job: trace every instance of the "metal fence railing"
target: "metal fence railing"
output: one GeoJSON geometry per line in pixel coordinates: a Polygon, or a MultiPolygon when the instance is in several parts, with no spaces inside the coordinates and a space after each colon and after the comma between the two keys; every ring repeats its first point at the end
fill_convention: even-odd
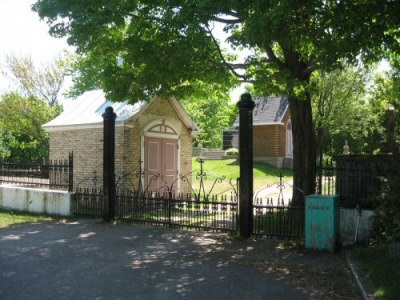
{"type": "MultiPolygon", "coordinates": [[[[237,210],[238,202],[236,196],[228,197],[223,196],[217,197],[213,197],[210,201],[202,200],[199,201],[190,195],[173,195],[169,193],[133,193],[125,190],[121,190],[116,192],[115,215],[116,219],[129,222],[138,223],[143,223],[173,227],[222,231],[235,231],[237,227],[238,209],[237,210]]],[[[72,208],[75,215],[103,216],[104,210],[104,204],[102,192],[99,190],[92,190],[87,189],[76,191],[73,198],[72,208]]]]}
{"type": "Polygon", "coordinates": [[[28,163],[0,162],[0,184],[5,184],[23,187],[45,188],[72,191],[73,189],[73,154],[71,153],[68,159],[62,160],[52,160],[39,164],[28,163]]]}
{"type": "Polygon", "coordinates": [[[287,205],[280,201],[275,201],[272,199],[257,199],[253,206],[254,213],[253,214],[253,234],[257,236],[263,236],[283,238],[300,238],[304,236],[305,221],[304,214],[304,207],[291,205],[289,200],[287,205]]]}
{"type": "Polygon", "coordinates": [[[374,208],[377,203],[377,197],[381,191],[381,178],[375,171],[367,168],[338,167],[334,165],[330,165],[319,168],[317,176],[316,190],[318,194],[327,195],[338,195],[340,199],[340,206],[347,208],[354,208],[359,205],[364,208],[374,208]]]}
{"type": "MultiPolygon", "coordinates": [[[[129,191],[121,189],[116,192],[115,207],[115,218],[123,222],[142,223],[154,225],[201,230],[229,232],[237,232],[239,224],[239,205],[237,195],[233,193],[229,195],[216,195],[205,198],[199,198],[194,194],[183,195],[165,192],[166,193],[151,192],[145,193],[129,191]]],[[[304,237],[304,208],[291,205],[290,201],[276,201],[271,199],[259,198],[253,202],[253,235],[292,239],[304,237]]],[[[103,217],[106,211],[103,193],[100,189],[79,189],[74,193],[71,207],[73,215],[103,217]]]]}

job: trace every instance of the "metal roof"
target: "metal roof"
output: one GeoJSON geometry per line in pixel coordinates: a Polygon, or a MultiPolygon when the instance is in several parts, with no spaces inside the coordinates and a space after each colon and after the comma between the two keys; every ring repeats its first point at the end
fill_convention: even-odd
{"type": "Polygon", "coordinates": [[[104,113],[106,107],[110,106],[113,107],[114,111],[117,115],[117,122],[125,121],[126,120],[140,111],[145,104],[144,100],[133,105],[128,104],[128,101],[120,102],[112,102],[106,99],[105,94],[102,90],[94,90],[86,92],[73,101],[71,107],[49,122],[43,125],[44,128],[63,126],[82,125],[97,124],[103,122],[102,114],[104,113]]]}
{"type": "MultiPolygon", "coordinates": [[[[255,103],[255,107],[253,111],[253,125],[265,125],[281,123],[285,113],[288,108],[288,100],[287,96],[265,96],[261,97],[256,97],[252,99],[255,103]]],[[[239,124],[239,118],[238,116],[232,126],[232,128],[238,128],[239,124]]]]}
{"type": "MultiPolygon", "coordinates": [[[[107,100],[104,91],[100,90],[92,90],[84,93],[71,102],[69,109],[67,109],[54,119],[42,126],[44,129],[51,130],[61,130],[66,127],[77,126],[75,127],[82,126],[88,127],[102,125],[103,121],[102,115],[105,111],[106,107],[111,106],[116,114],[117,115],[116,122],[123,122],[141,112],[148,104],[147,102],[143,101],[138,102],[132,105],[127,103],[129,101],[119,102],[114,102],[107,100]]],[[[199,131],[198,127],[191,119],[180,103],[172,98],[169,100],[184,124],[195,133],[199,131]]]]}

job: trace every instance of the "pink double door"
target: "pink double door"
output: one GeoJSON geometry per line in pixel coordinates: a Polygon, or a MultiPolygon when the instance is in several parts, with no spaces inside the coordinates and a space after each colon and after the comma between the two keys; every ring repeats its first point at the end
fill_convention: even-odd
{"type": "Polygon", "coordinates": [[[144,169],[145,173],[144,180],[144,188],[149,191],[156,192],[154,191],[162,192],[167,191],[167,187],[173,186],[175,189],[177,184],[176,180],[178,175],[178,140],[173,139],[149,137],[145,137],[144,142],[144,169]]]}

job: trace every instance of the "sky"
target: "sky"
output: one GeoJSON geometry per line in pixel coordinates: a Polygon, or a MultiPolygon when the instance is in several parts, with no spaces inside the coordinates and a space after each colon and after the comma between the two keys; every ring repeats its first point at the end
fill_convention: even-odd
{"type": "MultiPolygon", "coordinates": [[[[48,33],[48,27],[46,23],[40,20],[39,16],[30,9],[35,0],[0,0],[0,65],[4,64],[6,55],[14,54],[18,56],[24,56],[29,55],[38,64],[52,61],[58,56],[62,54],[64,50],[68,49],[66,39],[60,39],[52,38],[48,33]]],[[[13,85],[0,75],[0,92],[13,85]]]]}

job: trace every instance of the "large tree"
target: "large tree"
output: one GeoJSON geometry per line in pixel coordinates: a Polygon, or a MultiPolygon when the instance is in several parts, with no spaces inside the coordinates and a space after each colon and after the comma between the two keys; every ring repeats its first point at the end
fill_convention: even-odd
{"type": "Polygon", "coordinates": [[[198,80],[208,83],[229,84],[231,74],[241,81],[254,83],[256,89],[270,93],[284,93],[288,95],[293,128],[294,158],[294,185],[306,195],[314,192],[316,165],[315,135],[312,117],[311,98],[309,87],[311,75],[317,70],[330,70],[339,65],[339,59],[346,58],[350,62],[359,59],[377,59],[388,49],[398,50],[400,1],[360,0],[347,1],[329,0],[300,1],[296,0],[233,0],[229,1],[207,0],[139,0],[135,1],[107,0],[86,1],[38,0],[33,8],[50,24],[50,32],[55,36],[68,36],[68,40],[84,57],[84,67],[80,74],[93,76],[93,67],[97,73],[90,81],[101,86],[114,100],[129,99],[133,101],[157,94],[165,95],[178,94],[187,88],[187,82],[198,80]],[[250,50],[242,62],[236,62],[234,57],[224,50],[222,42],[214,35],[213,26],[219,22],[228,37],[225,42],[235,49],[246,48],[250,50]]]}
{"type": "Polygon", "coordinates": [[[338,155],[342,154],[346,139],[351,147],[351,153],[371,153],[376,147],[376,142],[371,138],[378,126],[377,120],[373,114],[370,104],[367,100],[366,95],[366,89],[369,81],[370,73],[369,69],[359,66],[356,68],[343,65],[343,69],[334,70],[330,72],[316,72],[311,79],[311,88],[313,115],[316,134],[317,150],[329,155],[338,155]]]}
{"type": "Polygon", "coordinates": [[[386,133],[386,125],[385,111],[392,106],[396,109],[396,138],[400,139],[400,66],[400,52],[399,54],[391,56],[389,61],[391,66],[390,70],[381,70],[380,72],[376,73],[373,79],[373,84],[370,85],[370,101],[372,108],[374,114],[379,121],[381,126],[380,130],[377,130],[376,135],[380,137],[381,141],[386,133]]]}
{"type": "Polygon", "coordinates": [[[43,101],[39,100],[32,96],[23,96],[15,92],[10,92],[0,96],[0,142],[4,142],[0,148],[0,159],[9,159],[13,161],[34,162],[40,162],[48,156],[48,136],[41,126],[55,117],[60,111],[60,106],[51,107],[43,101]]]}
{"type": "Polygon", "coordinates": [[[57,105],[57,100],[64,81],[65,66],[63,59],[59,58],[51,62],[38,64],[35,64],[30,56],[19,56],[12,54],[7,56],[4,65],[0,67],[0,69],[4,76],[12,80],[18,88],[19,92],[26,96],[31,96],[44,101],[51,106],[57,105]]]}

